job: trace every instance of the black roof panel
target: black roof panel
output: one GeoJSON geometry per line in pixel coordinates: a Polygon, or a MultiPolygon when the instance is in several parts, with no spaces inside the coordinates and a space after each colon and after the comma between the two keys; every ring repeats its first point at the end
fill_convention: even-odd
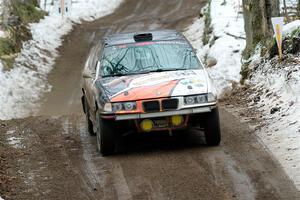
{"type": "Polygon", "coordinates": [[[106,36],[104,39],[107,46],[124,44],[135,43],[134,36],[135,35],[137,34],[150,33],[153,35],[153,41],[162,40],[185,40],[185,37],[180,33],[174,30],[158,30],[156,31],[147,31],[130,33],[112,34],[114,35],[106,36]]]}

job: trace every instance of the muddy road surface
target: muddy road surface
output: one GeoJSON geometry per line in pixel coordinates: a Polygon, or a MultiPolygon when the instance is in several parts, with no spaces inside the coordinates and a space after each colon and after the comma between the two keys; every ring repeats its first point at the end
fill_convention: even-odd
{"type": "Polygon", "coordinates": [[[118,145],[119,154],[108,157],[102,157],[96,150],[96,141],[95,137],[88,135],[81,109],[80,100],[81,93],[80,86],[82,68],[88,53],[89,48],[100,38],[108,34],[126,31],[135,31],[160,28],[175,28],[182,31],[199,15],[199,11],[206,1],[198,0],[175,0],[169,1],[147,0],[127,0],[115,13],[93,22],[79,25],[65,39],[63,45],[59,50],[61,55],[49,77],[49,81],[53,88],[52,92],[46,95],[42,103],[39,116],[23,119],[0,122],[1,129],[0,142],[0,195],[8,199],[94,199],[118,199],[122,200],[137,199],[202,199],[206,200],[253,199],[285,199],[289,200],[300,199],[300,195],[279,164],[265,148],[246,124],[240,123],[238,119],[227,111],[224,105],[220,105],[223,140],[219,147],[209,147],[205,146],[202,133],[195,130],[186,131],[188,138],[172,137],[165,133],[134,134],[126,136],[118,145]]]}
{"type": "Polygon", "coordinates": [[[127,135],[118,145],[119,153],[113,156],[103,158],[96,150],[95,137],[89,136],[86,129],[83,115],[72,115],[57,117],[34,117],[1,123],[2,128],[6,133],[4,140],[9,141],[10,146],[4,150],[10,152],[11,158],[8,163],[8,174],[13,177],[11,199],[94,199],[201,199],[205,200],[254,199],[268,200],[285,199],[300,199],[299,194],[282,170],[280,166],[269,154],[263,146],[245,125],[240,124],[237,119],[225,110],[221,109],[223,140],[219,147],[205,147],[203,133],[196,131],[187,131],[188,137],[184,140],[162,133],[138,135],[127,135]]]}

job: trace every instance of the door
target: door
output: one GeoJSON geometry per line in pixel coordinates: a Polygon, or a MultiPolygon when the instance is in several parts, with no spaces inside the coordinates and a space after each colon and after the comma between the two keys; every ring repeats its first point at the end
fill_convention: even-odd
{"type": "Polygon", "coordinates": [[[94,83],[97,78],[98,74],[97,73],[97,65],[99,65],[101,46],[102,46],[99,42],[99,44],[92,48],[91,52],[86,62],[83,74],[84,82],[83,89],[84,87],[85,95],[90,109],[90,113],[91,119],[93,122],[95,119],[96,106],[95,101],[96,96],[94,83]]]}

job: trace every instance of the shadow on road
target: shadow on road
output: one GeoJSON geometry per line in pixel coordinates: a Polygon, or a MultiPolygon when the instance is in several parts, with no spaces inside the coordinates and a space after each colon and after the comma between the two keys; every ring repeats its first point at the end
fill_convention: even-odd
{"type": "Polygon", "coordinates": [[[152,153],[162,151],[180,151],[189,149],[200,148],[210,148],[206,146],[203,133],[197,130],[187,130],[185,131],[181,131],[173,132],[171,136],[168,131],[162,132],[138,133],[133,133],[129,135],[121,137],[117,144],[117,155],[126,155],[143,153],[152,153]]]}

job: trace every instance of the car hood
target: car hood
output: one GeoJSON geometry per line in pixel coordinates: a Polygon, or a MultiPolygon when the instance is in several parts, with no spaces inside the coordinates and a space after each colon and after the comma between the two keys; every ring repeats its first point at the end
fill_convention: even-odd
{"type": "Polygon", "coordinates": [[[103,78],[100,80],[98,82],[104,90],[107,96],[111,102],[118,102],[131,101],[144,99],[167,98],[165,97],[180,96],[207,93],[208,87],[208,78],[205,70],[202,69],[198,70],[185,70],[179,71],[157,72],[144,74],[116,77],[103,78]]]}

